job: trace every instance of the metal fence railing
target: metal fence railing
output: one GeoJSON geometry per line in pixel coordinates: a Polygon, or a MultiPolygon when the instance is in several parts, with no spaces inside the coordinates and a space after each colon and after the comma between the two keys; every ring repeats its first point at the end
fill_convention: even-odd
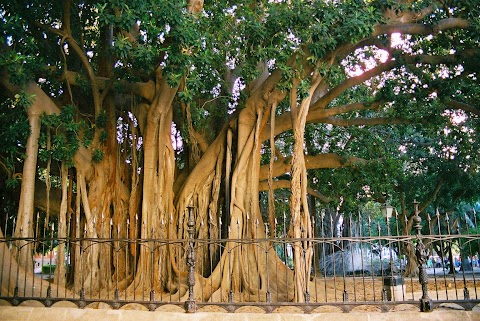
{"type": "MultiPolygon", "coordinates": [[[[408,304],[421,311],[429,311],[444,304],[455,305],[463,309],[470,310],[480,303],[480,264],[479,260],[480,236],[475,212],[459,215],[438,214],[421,218],[417,211],[411,218],[394,217],[376,219],[364,214],[348,216],[323,212],[312,225],[315,237],[306,239],[293,239],[288,236],[288,221],[286,217],[261,238],[246,238],[202,239],[197,232],[199,224],[195,224],[193,210],[185,225],[187,238],[173,240],[112,237],[115,229],[111,223],[109,237],[87,237],[86,233],[77,234],[80,228],[67,225],[68,237],[58,237],[53,224],[42,230],[35,221],[33,237],[15,237],[7,232],[13,230],[11,222],[5,221],[5,236],[0,237],[0,298],[15,306],[29,300],[36,300],[49,307],[60,301],[71,301],[79,307],[94,306],[101,302],[117,309],[132,303],[140,304],[152,311],[166,305],[177,305],[189,313],[214,306],[229,312],[245,307],[251,307],[269,312],[289,306],[304,312],[349,311],[367,307],[382,311],[391,310],[395,305],[408,304]],[[295,297],[295,270],[295,250],[305,254],[297,256],[311,263],[309,278],[304,284],[305,301],[299,302],[295,297]]],[[[250,225],[254,228],[262,229],[257,222],[250,225]]],[[[222,229],[220,223],[208,227],[222,229]]]]}

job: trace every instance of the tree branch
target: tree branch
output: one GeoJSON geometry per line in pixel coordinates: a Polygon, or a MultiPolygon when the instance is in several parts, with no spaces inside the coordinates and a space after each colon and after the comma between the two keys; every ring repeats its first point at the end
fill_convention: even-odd
{"type": "Polygon", "coordinates": [[[63,23],[62,27],[65,31],[67,34],[71,34],[71,16],[70,12],[71,8],[71,0],[65,0],[64,4],[63,17],[63,23]]]}
{"type": "Polygon", "coordinates": [[[429,24],[407,23],[400,23],[381,25],[376,26],[374,31],[373,36],[378,36],[384,34],[390,34],[397,33],[406,34],[427,35],[436,34],[441,31],[457,28],[460,29],[468,29],[471,25],[469,21],[465,19],[459,18],[448,18],[440,21],[436,24],[429,24]]]}
{"type": "Polygon", "coordinates": [[[408,56],[408,55],[403,56],[403,57],[407,63],[412,64],[422,63],[434,65],[445,64],[457,64],[463,62],[468,59],[478,56],[479,50],[472,49],[468,50],[449,55],[412,55],[408,56]]]}
{"type": "Polygon", "coordinates": [[[440,190],[444,184],[445,181],[444,180],[441,176],[437,181],[434,189],[430,194],[428,198],[422,202],[419,206],[419,212],[422,213],[423,213],[426,208],[435,200],[440,190]]]}
{"type": "Polygon", "coordinates": [[[480,110],[477,108],[473,106],[455,100],[451,100],[446,102],[447,106],[449,106],[454,109],[463,110],[467,112],[471,113],[475,115],[480,116],[480,110]]]}
{"type": "MultiPolygon", "coordinates": [[[[381,101],[369,103],[355,103],[334,107],[327,109],[322,109],[310,111],[306,118],[307,123],[314,123],[318,122],[325,123],[325,119],[329,117],[347,113],[355,111],[370,110],[377,110],[385,102],[381,101]]],[[[277,135],[281,133],[290,129],[292,125],[291,120],[290,112],[286,112],[279,116],[275,118],[275,123],[274,134],[277,135]]],[[[269,124],[268,124],[265,131],[262,134],[262,141],[266,140],[270,129],[269,124]]]]}
{"type": "MultiPolygon", "coordinates": [[[[305,155],[305,163],[306,169],[336,168],[352,166],[353,165],[362,163],[366,163],[368,160],[362,158],[352,157],[343,157],[336,154],[330,153],[322,154],[314,156],[309,155],[305,155]]],[[[287,158],[280,161],[276,161],[273,165],[272,170],[272,177],[277,177],[286,173],[290,172],[292,166],[290,162],[291,158],[287,158]]],[[[266,180],[268,176],[269,165],[262,165],[260,169],[259,180],[266,180]]]]}
{"type": "Polygon", "coordinates": [[[414,123],[410,120],[399,118],[384,118],[380,117],[376,118],[365,118],[345,119],[333,117],[327,117],[325,118],[316,120],[315,122],[320,123],[326,123],[338,126],[348,127],[351,126],[369,126],[378,125],[399,124],[407,124],[414,123]]]}
{"type": "Polygon", "coordinates": [[[352,77],[347,79],[337,86],[333,88],[316,102],[311,106],[310,110],[312,111],[325,108],[327,105],[342,93],[353,86],[358,85],[373,77],[381,74],[384,72],[392,69],[398,65],[398,62],[394,60],[389,60],[387,62],[369,70],[358,76],[352,77]]]}
{"type": "MultiPolygon", "coordinates": [[[[153,80],[144,83],[138,82],[131,82],[123,80],[116,80],[113,87],[116,88],[120,87],[123,91],[127,93],[131,93],[139,96],[149,102],[153,102],[155,91],[155,84],[153,80]]],[[[83,76],[77,72],[71,71],[65,71],[64,75],[67,82],[72,85],[79,85],[77,80],[83,76]]],[[[110,79],[103,77],[96,77],[97,84],[100,90],[105,90],[109,85],[110,79]]]]}
{"type": "MultiPolygon", "coordinates": [[[[57,29],[47,25],[34,21],[33,24],[38,27],[46,31],[62,37],[62,40],[65,40],[77,55],[85,69],[87,73],[89,79],[91,83],[92,93],[94,101],[95,111],[96,115],[100,114],[101,99],[99,87],[97,82],[95,73],[88,59],[83,50],[72,36],[64,30],[57,29]]],[[[60,49],[63,50],[63,48],[60,49]]]]}

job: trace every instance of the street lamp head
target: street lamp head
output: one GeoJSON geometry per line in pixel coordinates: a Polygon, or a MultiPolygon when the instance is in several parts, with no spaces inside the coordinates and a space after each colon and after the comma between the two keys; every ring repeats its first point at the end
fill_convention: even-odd
{"type": "Polygon", "coordinates": [[[388,220],[391,218],[394,208],[390,205],[387,203],[383,203],[381,207],[382,216],[388,220]]]}

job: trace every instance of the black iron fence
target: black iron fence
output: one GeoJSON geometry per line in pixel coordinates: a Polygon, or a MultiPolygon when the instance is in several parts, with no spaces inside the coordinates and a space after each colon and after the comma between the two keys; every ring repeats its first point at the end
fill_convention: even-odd
{"type": "MultiPolygon", "coordinates": [[[[269,312],[288,308],[309,313],[363,309],[387,311],[406,305],[421,311],[430,311],[439,306],[446,305],[469,310],[480,304],[480,262],[479,258],[480,236],[476,213],[426,215],[421,217],[415,208],[415,214],[408,218],[395,213],[392,217],[376,218],[360,213],[349,216],[325,212],[320,213],[312,224],[315,237],[306,239],[293,239],[289,237],[288,217],[270,229],[256,222],[250,225],[263,232],[264,237],[235,239],[229,235],[224,239],[202,239],[198,234],[204,223],[195,222],[193,209],[185,225],[187,238],[174,240],[113,237],[115,228],[110,221],[110,237],[87,237],[86,227],[81,235],[68,223],[65,229],[70,236],[59,237],[53,223],[41,230],[35,221],[34,237],[14,237],[7,234],[0,239],[0,299],[17,306],[31,300],[39,301],[45,306],[51,306],[60,301],[69,301],[80,307],[94,307],[101,303],[117,309],[133,304],[138,304],[150,310],[173,305],[187,312],[202,310],[229,311],[251,308],[269,312]],[[295,256],[310,264],[308,279],[302,284],[295,284],[295,256]],[[300,303],[295,294],[296,287],[302,287],[304,297],[300,303]],[[142,253],[147,253],[147,259],[141,259],[142,253]],[[294,256],[296,250],[303,255],[294,256]]],[[[220,221],[208,223],[207,229],[217,229],[220,236],[222,227],[220,221]]],[[[6,220],[3,231],[13,231],[12,224],[6,220]]]]}

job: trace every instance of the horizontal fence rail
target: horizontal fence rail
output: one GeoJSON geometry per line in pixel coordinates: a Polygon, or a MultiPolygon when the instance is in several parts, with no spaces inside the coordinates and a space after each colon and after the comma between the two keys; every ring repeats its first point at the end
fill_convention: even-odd
{"type": "MultiPolygon", "coordinates": [[[[247,307],[268,312],[290,308],[309,313],[373,308],[379,311],[388,311],[399,305],[409,305],[421,311],[430,311],[438,306],[447,305],[469,310],[480,304],[479,291],[480,265],[479,259],[480,237],[475,212],[456,217],[438,214],[421,218],[418,214],[403,222],[399,216],[376,219],[360,213],[354,216],[322,213],[312,225],[315,238],[289,238],[287,218],[270,230],[268,225],[262,226],[257,222],[248,226],[265,231],[262,238],[236,239],[227,234],[226,238],[202,239],[198,234],[198,225],[191,209],[184,239],[133,238],[115,237],[115,227],[110,223],[108,237],[88,237],[87,227],[80,234],[78,229],[68,237],[59,237],[58,232],[52,224],[41,230],[36,220],[33,237],[16,237],[6,234],[0,238],[0,298],[15,306],[31,300],[39,301],[45,306],[52,306],[61,301],[69,301],[79,307],[99,307],[102,303],[118,310],[134,303],[152,311],[165,306],[177,306],[187,312],[204,311],[236,311],[247,307]],[[296,300],[295,259],[311,263],[308,279],[301,290],[305,300],[296,300]],[[409,225],[412,231],[404,232],[409,225]]],[[[4,231],[13,230],[12,223],[5,221],[4,231]]],[[[207,227],[219,229],[223,228],[220,222],[207,227]]],[[[249,235],[261,235],[256,230],[249,235]]],[[[68,225],[66,231],[76,230],[68,225]]]]}

